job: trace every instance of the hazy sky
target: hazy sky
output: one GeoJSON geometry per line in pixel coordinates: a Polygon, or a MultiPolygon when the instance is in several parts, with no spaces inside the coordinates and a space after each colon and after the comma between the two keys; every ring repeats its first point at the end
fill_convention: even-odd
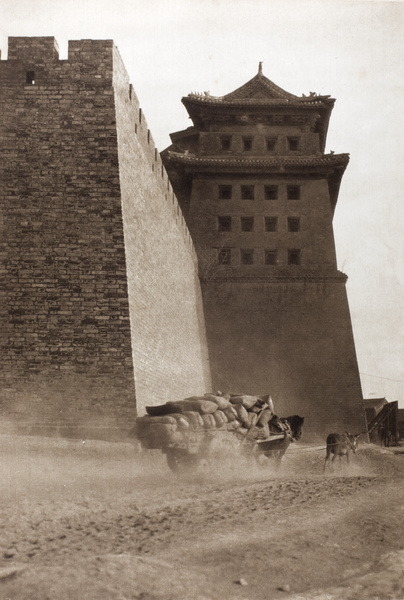
{"type": "Polygon", "coordinates": [[[343,179],[334,220],[338,265],[349,277],[347,286],[364,397],[386,397],[389,401],[398,400],[404,408],[404,179],[403,109],[404,87],[404,5],[403,1],[286,0],[0,0],[0,44],[2,58],[7,59],[7,36],[55,36],[60,46],[60,58],[67,58],[67,41],[81,39],[113,39],[118,47],[158,148],[162,150],[170,143],[169,133],[191,125],[180,98],[192,91],[209,91],[213,95],[221,95],[234,90],[256,74],[259,61],[263,61],[263,73],[286,91],[299,95],[312,91],[337,98],[330,124],[326,151],[349,152],[351,159],[343,179]]]}

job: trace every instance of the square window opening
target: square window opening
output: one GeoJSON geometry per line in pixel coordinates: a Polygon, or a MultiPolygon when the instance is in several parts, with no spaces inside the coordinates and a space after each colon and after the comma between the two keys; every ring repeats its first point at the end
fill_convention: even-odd
{"type": "Polygon", "coordinates": [[[243,140],[243,150],[246,151],[251,151],[252,149],[253,142],[253,138],[251,137],[244,137],[243,140]]]}
{"type": "Polygon", "coordinates": [[[289,137],[287,138],[288,142],[288,149],[291,151],[295,151],[299,150],[300,142],[300,138],[298,137],[289,137]]]}
{"type": "Polygon", "coordinates": [[[232,193],[232,189],[231,185],[219,185],[219,199],[222,200],[231,200],[232,193]]]}
{"type": "Polygon", "coordinates": [[[267,151],[274,151],[276,146],[277,140],[277,138],[276,137],[266,138],[266,145],[267,151]]]}
{"type": "Polygon", "coordinates": [[[278,186],[274,185],[265,185],[264,188],[264,194],[265,200],[277,200],[278,198],[278,186]]]}
{"type": "Polygon", "coordinates": [[[232,186],[230,185],[219,185],[218,192],[219,199],[231,199],[232,197],[232,186]]]}
{"type": "Polygon", "coordinates": [[[298,217],[288,217],[287,221],[288,225],[288,231],[291,232],[296,232],[300,231],[300,218],[298,217]]]}
{"type": "Polygon", "coordinates": [[[254,186],[252,185],[242,185],[241,188],[241,199],[244,200],[253,200],[254,198],[254,186]]]}
{"type": "Polygon", "coordinates": [[[223,136],[220,138],[221,148],[222,150],[227,151],[231,149],[231,137],[229,136],[223,136]]]}
{"type": "Polygon", "coordinates": [[[301,263],[301,254],[299,249],[289,249],[288,252],[288,264],[291,265],[300,265],[301,263]]]}
{"type": "Polygon", "coordinates": [[[246,265],[252,265],[254,262],[254,253],[253,249],[242,249],[241,252],[241,264],[246,265]]]}
{"type": "Polygon", "coordinates": [[[218,231],[221,232],[227,232],[231,231],[232,225],[232,221],[231,216],[219,216],[218,219],[218,231]]]}
{"type": "Polygon", "coordinates": [[[276,232],[278,229],[278,217],[265,217],[265,231],[268,232],[276,232]]]}
{"type": "Polygon", "coordinates": [[[290,200],[299,200],[300,198],[300,186],[296,185],[291,185],[287,186],[287,199],[290,200]]]}
{"type": "Polygon", "coordinates": [[[27,71],[26,74],[26,84],[33,85],[35,85],[35,72],[33,71],[27,71]]]}
{"type": "Polygon", "coordinates": [[[250,232],[254,230],[254,217],[241,217],[241,231],[246,232],[250,232]]]}
{"type": "Polygon", "coordinates": [[[276,250],[265,250],[265,264],[268,265],[276,265],[278,261],[278,254],[276,250]]]}

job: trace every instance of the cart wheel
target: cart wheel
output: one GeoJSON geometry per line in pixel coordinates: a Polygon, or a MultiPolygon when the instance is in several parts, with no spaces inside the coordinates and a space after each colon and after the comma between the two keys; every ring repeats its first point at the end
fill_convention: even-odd
{"type": "Polygon", "coordinates": [[[180,473],[188,472],[196,469],[198,465],[200,460],[197,454],[189,454],[186,450],[172,449],[166,452],[167,462],[169,467],[173,472],[180,473]]]}

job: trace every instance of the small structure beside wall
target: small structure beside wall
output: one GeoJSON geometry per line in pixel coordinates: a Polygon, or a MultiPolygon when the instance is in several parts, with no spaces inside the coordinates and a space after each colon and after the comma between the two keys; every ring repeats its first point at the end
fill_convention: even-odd
{"type": "Polygon", "coordinates": [[[398,418],[398,402],[389,402],[384,398],[364,399],[369,438],[370,442],[387,447],[397,445],[400,437],[399,433],[398,418]]]}
{"type": "Polygon", "coordinates": [[[400,440],[404,440],[404,408],[399,408],[398,411],[398,424],[399,438],[400,440]]]}

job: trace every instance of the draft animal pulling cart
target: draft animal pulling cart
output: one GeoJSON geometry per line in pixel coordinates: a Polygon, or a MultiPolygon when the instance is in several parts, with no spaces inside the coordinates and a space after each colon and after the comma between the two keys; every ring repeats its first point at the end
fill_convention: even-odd
{"type": "Polygon", "coordinates": [[[218,393],[192,397],[176,402],[168,402],[162,405],[146,407],[147,414],[137,418],[133,434],[137,438],[144,449],[159,449],[166,455],[168,467],[174,471],[194,470],[202,459],[209,459],[218,439],[222,447],[228,445],[239,449],[245,456],[258,457],[262,456],[280,461],[291,442],[300,439],[304,418],[295,415],[287,418],[280,418],[274,414],[274,408],[270,396],[235,395],[218,393]]]}

